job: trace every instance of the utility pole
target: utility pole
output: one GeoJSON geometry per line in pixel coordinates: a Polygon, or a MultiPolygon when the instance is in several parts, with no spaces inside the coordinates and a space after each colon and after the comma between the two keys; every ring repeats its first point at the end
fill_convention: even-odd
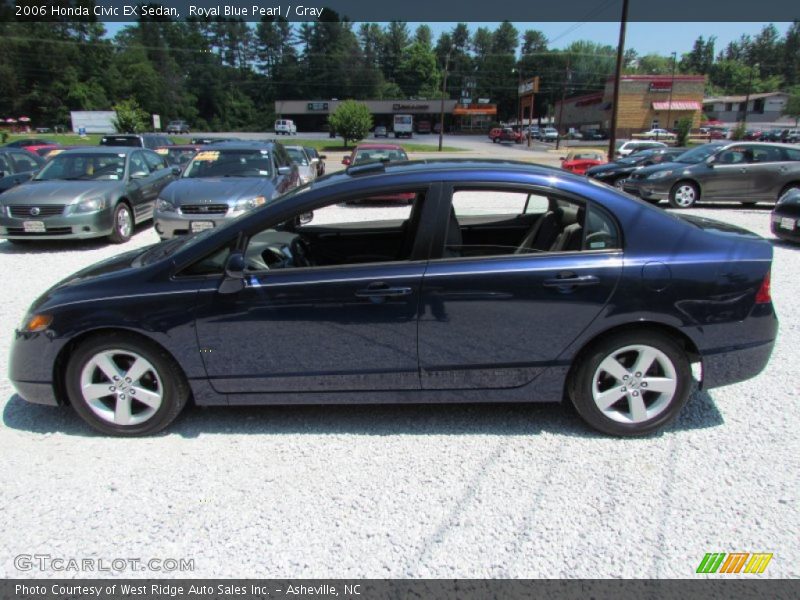
{"type": "Polygon", "coordinates": [[[673,61],[672,68],[671,83],[668,102],[668,109],[666,123],[664,128],[669,131],[670,127],[671,111],[673,94],[675,78],[675,74],[677,59],[676,60],[677,55],[674,50],[671,54],[673,61]]]}
{"type": "Polygon", "coordinates": [[[562,92],[558,119],[556,149],[559,149],[560,145],[561,131],[562,127],[563,111],[565,100],[567,82],[571,81],[570,60],[570,56],[568,54],[566,68],[565,79],[562,85],[562,92]]]}
{"type": "Polygon", "coordinates": [[[608,159],[613,160],[615,151],[617,119],[619,99],[619,88],[623,59],[629,0],[623,0],[619,39],[617,53],[612,106],[611,125],[611,129],[609,139],[609,146],[608,159]]]}
{"type": "Polygon", "coordinates": [[[438,145],[438,151],[441,152],[443,147],[444,117],[444,108],[445,96],[447,88],[448,69],[449,67],[450,50],[449,49],[446,58],[442,90],[440,112],[440,127],[438,145]]]}
{"type": "Polygon", "coordinates": [[[743,124],[746,128],[747,118],[747,114],[750,96],[752,88],[752,84],[755,70],[759,69],[760,65],[757,63],[751,67],[746,97],[744,105],[743,124]]]}

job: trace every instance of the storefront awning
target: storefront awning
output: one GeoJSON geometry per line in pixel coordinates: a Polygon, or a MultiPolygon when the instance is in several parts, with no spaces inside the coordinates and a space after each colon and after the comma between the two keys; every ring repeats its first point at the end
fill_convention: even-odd
{"type": "Polygon", "coordinates": [[[497,108],[493,105],[486,105],[471,107],[456,105],[453,110],[453,115],[482,115],[491,116],[497,114],[497,108]]]}
{"type": "Polygon", "coordinates": [[[659,111],[663,110],[680,111],[690,111],[701,110],[701,103],[693,101],[660,101],[652,103],[652,108],[659,111]]]}

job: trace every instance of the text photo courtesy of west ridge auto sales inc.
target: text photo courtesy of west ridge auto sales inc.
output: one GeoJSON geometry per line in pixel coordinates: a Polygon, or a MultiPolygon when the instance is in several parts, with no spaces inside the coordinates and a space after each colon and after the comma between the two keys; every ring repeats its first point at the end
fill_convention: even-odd
{"type": "Polygon", "coordinates": [[[314,6],[244,2],[131,4],[109,1],[39,3],[0,1],[0,272],[6,280],[0,319],[0,466],[0,595],[4,598],[209,598],[324,597],[529,598],[796,598],[800,571],[799,384],[793,351],[800,343],[800,12],[772,0],[757,9],[740,4],[645,6],[635,0],[577,0],[573,7],[538,6],[512,0],[503,15],[479,4],[384,6],[337,0],[314,6]]]}

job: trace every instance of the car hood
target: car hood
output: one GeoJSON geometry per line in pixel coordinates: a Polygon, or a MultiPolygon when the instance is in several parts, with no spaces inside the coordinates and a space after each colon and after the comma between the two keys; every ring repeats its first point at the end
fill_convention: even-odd
{"type": "Polygon", "coordinates": [[[646,178],[651,174],[656,172],[668,170],[684,171],[697,165],[690,163],[668,162],[655,165],[652,165],[638,169],[634,174],[635,178],[640,179],[646,178]]]}
{"type": "Polygon", "coordinates": [[[0,200],[4,204],[34,204],[38,205],[57,204],[66,204],[97,196],[104,196],[111,193],[124,185],[122,181],[79,181],[53,180],[51,181],[28,181],[3,193],[0,200]]]}
{"type": "Polygon", "coordinates": [[[182,178],[167,185],[160,193],[161,198],[177,205],[189,203],[215,202],[219,203],[250,199],[260,195],[272,198],[274,187],[270,179],[262,178],[218,177],[220,178],[182,178]]]}
{"type": "Polygon", "coordinates": [[[53,306],[69,302],[74,298],[84,298],[88,287],[99,281],[105,282],[103,289],[107,291],[108,287],[107,279],[124,277],[131,272],[139,270],[131,265],[134,259],[153,246],[138,248],[99,262],[76,272],[52,286],[37,299],[31,307],[30,312],[34,312],[43,305],[53,306]]]}
{"type": "Polygon", "coordinates": [[[634,164],[607,163],[591,167],[591,168],[587,170],[587,175],[594,175],[615,172],[630,172],[637,169],[639,167],[634,164]]]}

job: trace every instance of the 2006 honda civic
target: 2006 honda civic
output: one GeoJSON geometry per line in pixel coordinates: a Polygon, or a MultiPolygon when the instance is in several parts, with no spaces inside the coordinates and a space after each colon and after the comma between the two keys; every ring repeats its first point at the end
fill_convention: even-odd
{"type": "Polygon", "coordinates": [[[77,273],[46,292],[31,307],[15,335],[9,374],[21,396],[37,404],[69,404],[92,426],[108,434],[133,435],[157,432],[175,419],[191,397],[197,405],[424,402],[571,401],[588,424],[613,435],[641,435],[661,427],[677,415],[689,397],[694,371],[707,389],[755,377],[767,363],[776,336],[777,322],[769,292],[772,245],[750,232],[708,219],[674,216],[602,184],[555,169],[500,161],[429,161],[418,163],[368,164],[319,179],[218,228],[127,253],[77,273]],[[411,205],[375,207],[368,199],[398,193],[414,194],[411,205]]]}

